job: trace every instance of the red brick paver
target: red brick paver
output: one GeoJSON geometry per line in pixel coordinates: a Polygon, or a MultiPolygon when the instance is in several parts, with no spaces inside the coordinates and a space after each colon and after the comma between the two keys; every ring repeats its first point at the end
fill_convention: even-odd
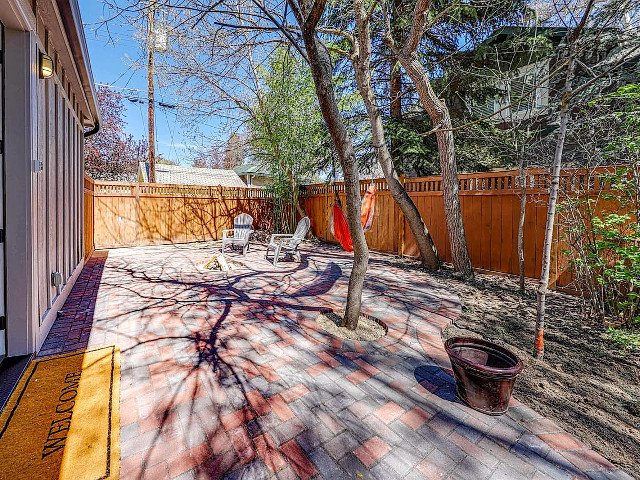
{"type": "Polygon", "coordinates": [[[373,437],[355,450],[354,453],[360,459],[364,465],[368,467],[388,453],[391,449],[383,440],[378,437],[373,437]]]}
{"type": "Polygon", "coordinates": [[[403,414],[399,419],[404,423],[415,430],[422,426],[431,416],[430,414],[426,412],[422,409],[418,407],[415,407],[403,414]]]}
{"type": "Polygon", "coordinates": [[[388,402],[387,404],[375,411],[374,415],[386,424],[391,422],[399,417],[405,413],[404,409],[393,402],[388,402]]]}
{"type": "Polygon", "coordinates": [[[318,473],[316,468],[296,442],[295,440],[291,440],[282,446],[281,445],[281,450],[290,463],[295,472],[304,480],[306,480],[318,473]]]}

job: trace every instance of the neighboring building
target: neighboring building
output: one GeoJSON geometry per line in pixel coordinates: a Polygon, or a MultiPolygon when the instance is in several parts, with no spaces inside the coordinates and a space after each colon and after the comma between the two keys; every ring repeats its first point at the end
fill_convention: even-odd
{"type": "MultiPolygon", "coordinates": [[[[495,88],[503,93],[486,99],[483,103],[474,103],[472,107],[473,112],[477,117],[482,117],[499,112],[496,116],[492,117],[492,121],[499,124],[533,117],[545,110],[549,103],[550,81],[545,79],[549,75],[550,67],[555,59],[546,58],[530,64],[520,61],[516,58],[500,58],[501,65],[498,71],[510,68],[514,70],[505,72],[500,80],[493,81],[495,88]],[[528,94],[523,101],[511,107],[507,107],[512,101],[528,94]]],[[[483,46],[493,46],[497,48],[502,44],[510,41],[516,36],[543,36],[547,37],[553,48],[557,49],[566,36],[567,28],[547,28],[541,27],[534,29],[519,27],[500,27],[488,39],[483,42],[483,46]]]]}
{"type": "Polygon", "coordinates": [[[241,165],[233,169],[236,174],[249,186],[254,187],[260,187],[268,185],[273,182],[273,177],[266,168],[258,164],[251,163],[241,165]]]}
{"type": "MultiPolygon", "coordinates": [[[[548,108],[550,103],[559,104],[557,97],[562,90],[566,75],[560,74],[548,79],[550,73],[557,68],[557,54],[533,63],[506,58],[500,60],[517,67],[494,84],[501,93],[481,103],[472,104],[471,110],[478,118],[497,113],[491,120],[498,125],[507,125],[512,122],[529,121],[536,123],[544,128],[549,125],[549,119],[544,117],[552,115],[551,122],[555,121],[555,113],[548,108]],[[519,103],[509,106],[512,102],[526,95],[525,99],[519,103]]],[[[624,55],[628,57],[621,67],[595,84],[592,91],[603,89],[608,92],[628,83],[637,81],[640,73],[640,50],[635,50],[637,39],[634,33],[621,29],[609,29],[599,32],[597,48],[584,54],[581,60],[588,65],[598,65],[603,69],[611,67],[624,55]]],[[[498,47],[502,44],[512,41],[515,36],[532,36],[543,35],[547,37],[554,51],[558,53],[569,31],[565,28],[538,27],[534,29],[522,27],[502,27],[494,32],[482,45],[498,47]]],[[[574,80],[574,88],[591,79],[590,73],[579,67],[574,80]]],[[[591,91],[585,90],[583,95],[590,98],[591,91]]]]}
{"type": "Polygon", "coordinates": [[[499,112],[493,119],[496,123],[504,123],[522,120],[542,112],[549,106],[549,82],[546,78],[549,74],[549,60],[545,60],[518,68],[511,78],[504,82],[503,88],[506,94],[487,99],[485,103],[473,106],[473,112],[480,117],[499,112]],[[526,95],[522,102],[509,106],[512,101],[526,95]]]}
{"type": "Polygon", "coordinates": [[[4,172],[2,190],[3,214],[0,219],[4,240],[0,255],[0,357],[30,354],[39,350],[84,264],[83,225],[83,159],[84,137],[97,132],[100,120],[94,92],[93,80],[77,0],[1,0],[0,5],[0,41],[2,95],[0,99],[2,114],[2,165],[4,172]]]}
{"type": "MultiPolygon", "coordinates": [[[[216,186],[242,188],[248,187],[237,174],[232,170],[216,169],[192,167],[187,167],[175,165],[161,164],[156,163],[156,183],[161,184],[186,185],[209,186],[216,186]]],[[[138,181],[141,183],[149,183],[149,166],[148,162],[140,162],[138,172],[138,181]]]]}

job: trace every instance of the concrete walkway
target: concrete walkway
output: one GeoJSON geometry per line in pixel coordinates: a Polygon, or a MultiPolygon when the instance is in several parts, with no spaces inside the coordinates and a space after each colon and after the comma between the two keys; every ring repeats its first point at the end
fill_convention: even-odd
{"type": "Polygon", "coordinates": [[[264,260],[263,246],[255,246],[246,257],[232,256],[244,266],[229,273],[204,272],[196,268],[220,249],[216,243],[175,246],[140,247],[98,252],[88,262],[39,355],[44,356],[116,342],[122,351],[121,416],[121,479],[195,478],[412,479],[624,479],[628,476],[547,419],[514,400],[508,414],[497,418],[480,414],[455,399],[455,388],[440,333],[460,312],[459,300],[429,277],[390,266],[383,255],[372,254],[363,303],[363,311],[386,322],[389,334],[376,342],[341,341],[318,330],[314,320],[320,310],[340,308],[345,298],[351,256],[332,246],[305,246],[302,263],[282,262],[277,269],[264,260]]]}

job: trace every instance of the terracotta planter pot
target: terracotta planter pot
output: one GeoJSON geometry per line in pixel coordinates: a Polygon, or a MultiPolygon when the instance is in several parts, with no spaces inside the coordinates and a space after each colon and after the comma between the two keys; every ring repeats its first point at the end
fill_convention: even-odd
{"type": "Polygon", "coordinates": [[[501,415],[507,411],[516,377],[523,368],[522,362],[515,354],[500,346],[485,340],[463,337],[455,337],[445,341],[445,348],[452,365],[458,396],[472,408],[489,415],[501,415]]]}

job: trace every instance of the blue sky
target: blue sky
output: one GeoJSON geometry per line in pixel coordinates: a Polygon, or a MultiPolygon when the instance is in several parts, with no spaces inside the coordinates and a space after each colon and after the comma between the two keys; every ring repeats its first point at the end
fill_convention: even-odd
{"type": "MultiPolygon", "coordinates": [[[[103,27],[99,28],[97,24],[109,12],[103,12],[103,5],[101,1],[91,0],[79,0],[95,83],[106,84],[142,90],[140,92],[131,90],[118,90],[128,97],[145,99],[144,103],[133,102],[125,99],[127,130],[137,138],[148,138],[146,91],[147,87],[146,62],[146,53],[135,38],[133,38],[133,29],[114,23],[109,26],[113,40],[108,39],[107,30],[103,27]],[[144,67],[140,69],[133,64],[144,67]]],[[[156,130],[156,153],[166,158],[186,164],[191,164],[186,146],[189,141],[184,136],[174,110],[157,107],[155,120],[156,130]]],[[[175,98],[163,97],[163,91],[156,86],[156,102],[161,101],[171,104],[176,104],[175,98]]]]}

